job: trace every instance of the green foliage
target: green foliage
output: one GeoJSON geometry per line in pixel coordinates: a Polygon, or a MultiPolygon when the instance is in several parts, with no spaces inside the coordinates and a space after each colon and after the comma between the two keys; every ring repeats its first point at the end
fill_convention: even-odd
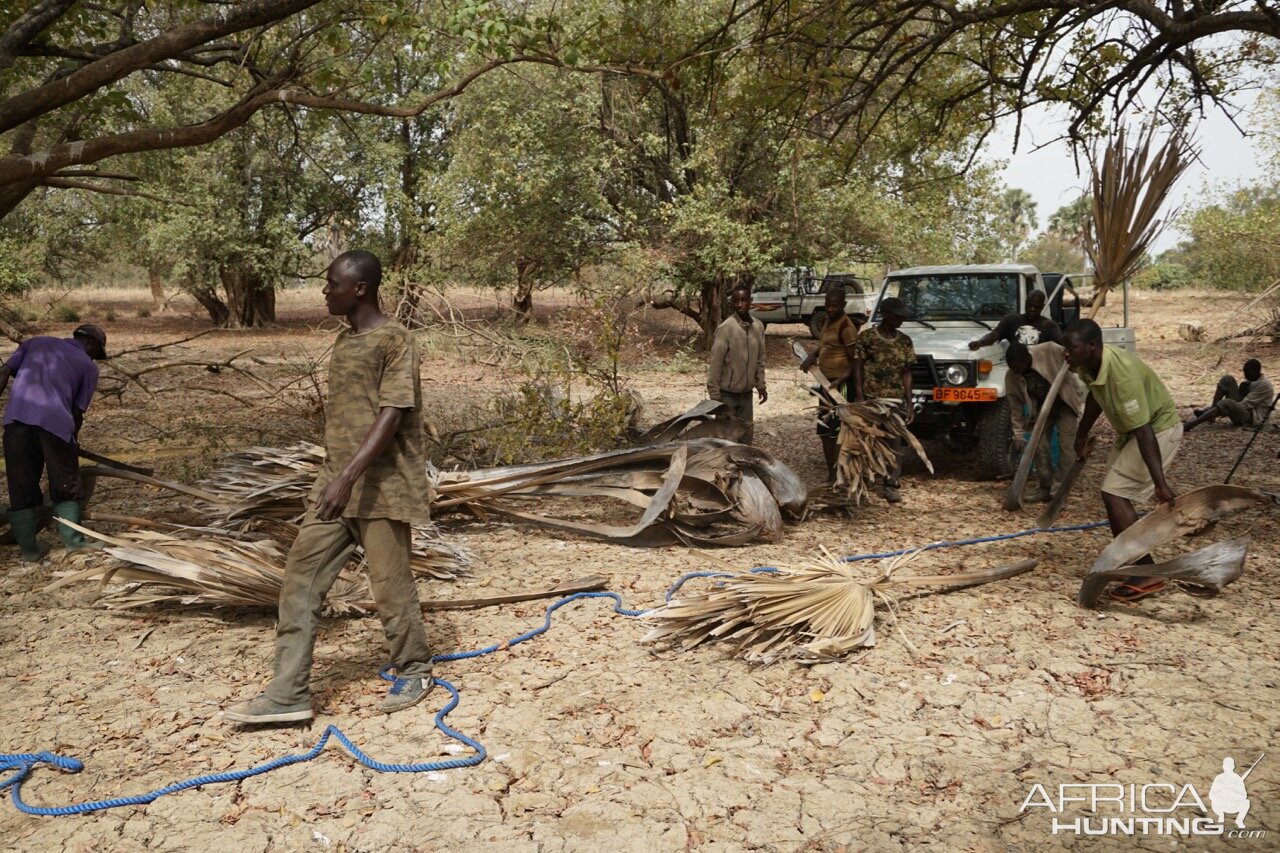
{"type": "Polygon", "coordinates": [[[28,239],[24,240],[4,226],[0,226],[0,296],[17,296],[24,295],[39,283],[40,271],[43,264],[44,247],[42,243],[28,239]]]}
{"type": "Polygon", "coordinates": [[[636,309],[634,296],[624,285],[597,293],[591,300],[568,314],[567,323],[539,348],[531,348],[522,369],[533,378],[523,381],[512,394],[493,399],[489,409],[497,424],[483,431],[476,449],[489,464],[510,464],[581,455],[627,446],[637,402],[622,380],[620,366],[636,309]]]}
{"type": "Polygon", "coordinates": [[[1079,272],[1086,269],[1087,260],[1078,240],[1065,238],[1052,231],[1045,231],[1029,243],[1020,254],[1020,260],[1033,265],[1043,272],[1079,272]]]}
{"type": "Polygon", "coordinates": [[[1250,291],[1262,290],[1280,280],[1280,180],[1274,179],[1240,188],[1220,199],[1191,210],[1184,219],[1184,227],[1191,237],[1177,248],[1176,255],[1200,286],[1250,291]]]}
{"type": "Polygon", "coordinates": [[[1192,286],[1195,282],[1191,271],[1184,265],[1175,261],[1165,261],[1161,260],[1154,263],[1141,270],[1134,278],[1132,283],[1137,287],[1155,290],[1166,290],[1183,288],[1192,286]]]}
{"type": "Polygon", "coordinates": [[[548,378],[523,382],[512,396],[498,397],[491,403],[490,411],[500,424],[485,431],[481,446],[482,455],[494,464],[514,464],[588,454],[625,446],[633,402],[632,397],[601,389],[576,400],[573,375],[562,365],[551,367],[548,378]]]}

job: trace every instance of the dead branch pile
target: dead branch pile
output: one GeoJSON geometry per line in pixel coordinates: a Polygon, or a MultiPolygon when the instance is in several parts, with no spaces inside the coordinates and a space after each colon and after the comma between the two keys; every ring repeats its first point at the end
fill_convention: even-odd
{"type": "Polygon", "coordinates": [[[885,562],[880,577],[863,580],[850,564],[826,554],[805,564],[768,573],[742,573],[734,576],[703,593],[677,598],[644,615],[656,623],[643,640],[678,644],[684,651],[706,642],[727,641],[733,644],[732,654],[754,663],[768,664],[791,657],[804,664],[839,660],[861,647],[874,645],[876,608],[896,610],[895,590],[918,595],[921,588],[959,588],[1007,578],[1032,570],[1035,559],[991,570],[951,575],[899,577],[893,573],[919,551],[885,562]]]}
{"type": "Polygon", "coordinates": [[[841,421],[838,441],[837,484],[847,486],[849,500],[856,506],[865,502],[877,477],[884,478],[892,472],[896,463],[896,445],[899,440],[910,446],[932,474],[934,469],[921,444],[908,429],[903,416],[903,405],[901,401],[885,399],[872,399],[864,402],[846,403],[837,406],[836,411],[841,421]]]}

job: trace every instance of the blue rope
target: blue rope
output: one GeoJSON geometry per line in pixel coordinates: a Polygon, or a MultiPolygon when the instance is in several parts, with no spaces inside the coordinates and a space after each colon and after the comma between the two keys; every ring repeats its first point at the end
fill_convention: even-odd
{"type": "MultiPolygon", "coordinates": [[[[488,755],[481,743],[449,726],[444,719],[460,702],[460,693],[450,682],[437,677],[432,680],[450,693],[450,700],[434,717],[434,725],[448,737],[474,750],[474,755],[432,762],[397,764],[378,761],[364,752],[334,725],[328,725],[315,745],[306,752],[285,756],[245,769],[199,776],[142,794],[63,806],[48,807],[32,806],[21,799],[21,787],[37,766],[45,764],[66,772],[80,772],[85,765],[78,759],[49,752],[0,754],[0,773],[14,771],[0,783],[0,793],[8,787],[14,805],[23,813],[42,816],[66,816],[126,806],[147,804],[165,795],[206,785],[240,781],[284,767],[313,760],[323,752],[331,738],[362,765],[379,772],[414,773],[457,769],[479,765],[488,755]]],[[[544,634],[551,628],[553,612],[572,602],[587,599],[610,598],[614,603],[613,612],[630,617],[642,616],[649,611],[625,608],[621,596],[617,592],[580,592],[557,601],[546,608],[543,624],[503,643],[493,644],[477,650],[436,655],[432,659],[434,664],[475,658],[509,648],[544,634]]],[[[1043,529],[1029,529],[1001,535],[933,543],[922,548],[928,550],[1006,540],[1037,534],[1087,530],[1106,525],[1106,520],[1092,523],[1043,529]]],[[[668,602],[688,580],[709,577],[730,577],[729,572],[690,572],[677,580],[664,595],[668,602]]],[[[898,556],[919,549],[904,549],[885,553],[847,556],[841,559],[849,562],[898,556]]],[[[382,670],[382,677],[393,682],[397,681],[389,667],[382,670]]],[[[775,572],[774,567],[756,567],[752,573],[775,572]]]]}

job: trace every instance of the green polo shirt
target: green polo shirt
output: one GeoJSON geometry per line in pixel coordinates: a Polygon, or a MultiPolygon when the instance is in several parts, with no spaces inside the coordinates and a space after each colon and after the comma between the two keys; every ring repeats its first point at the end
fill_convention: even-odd
{"type": "Polygon", "coordinates": [[[1172,397],[1158,376],[1134,354],[1120,347],[1104,344],[1101,366],[1097,376],[1092,376],[1083,365],[1076,371],[1119,436],[1117,446],[1123,445],[1133,431],[1149,423],[1157,434],[1176,425],[1179,419],[1172,397]]]}

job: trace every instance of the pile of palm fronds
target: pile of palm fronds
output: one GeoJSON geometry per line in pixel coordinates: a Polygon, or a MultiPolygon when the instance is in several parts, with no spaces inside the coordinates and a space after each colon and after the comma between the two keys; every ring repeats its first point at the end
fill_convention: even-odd
{"type": "Polygon", "coordinates": [[[805,509],[806,489],[792,470],[764,450],[719,439],[701,438],[524,466],[442,474],[437,480],[434,513],[462,507],[477,513],[491,513],[543,526],[636,546],[686,545],[693,546],[737,546],[760,540],[777,541],[782,535],[783,515],[798,519],[805,509]],[[597,509],[605,497],[615,506],[640,508],[639,516],[630,524],[614,524],[533,514],[517,509],[514,500],[528,501],[555,496],[590,499],[580,505],[597,509]]]}
{"type": "Polygon", "coordinates": [[[876,607],[894,610],[896,603],[895,590],[917,595],[924,588],[959,588],[1011,577],[1034,569],[1036,560],[1025,560],[1003,568],[963,574],[901,577],[894,572],[919,551],[886,562],[880,576],[868,580],[860,578],[851,564],[826,554],[803,565],[774,572],[737,574],[703,593],[677,598],[644,615],[657,623],[643,640],[679,644],[685,651],[705,642],[726,641],[733,643],[733,654],[753,663],[771,663],[784,658],[795,658],[804,664],[839,660],[860,647],[874,645],[876,607]]]}
{"type": "Polygon", "coordinates": [[[903,404],[900,400],[872,399],[864,402],[846,403],[837,406],[836,411],[841,421],[838,443],[837,484],[847,487],[849,500],[856,505],[862,504],[867,498],[876,478],[885,478],[891,474],[896,464],[896,445],[900,441],[911,447],[932,474],[933,468],[921,444],[909,430],[903,416],[903,404]]]}
{"type": "Polygon", "coordinates": [[[216,469],[197,485],[217,499],[201,501],[201,508],[218,518],[223,526],[231,527],[240,526],[254,519],[271,518],[294,522],[300,520],[304,509],[304,501],[326,456],[323,447],[310,442],[301,442],[286,448],[252,447],[222,457],[216,469]]]}
{"type": "MultiPolygon", "coordinates": [[[[631,545],[654,546],[680,543],[693,546],[740,545],[759,540],[776,541],[782,535],[783,515],[797,519],[804,511],[806,489],[792,470],[762,449],[713,438],[702,438],[527,465],[459,472],[428,472],[434,481],[432,517],[462,509],[481,516],[491,514],[631,545]],[[604,503],[640,509],[639,517],[627,525],[532,514],[519,505],[553,497],[586,498],[580,505],[595,509],[604,503]]],[[[303,500],[323,458],[323,449],[304,443],[290,448],[252,448],[227,457],[201,487],[212,499],[202,507],[224,525],[243,526],[251,517],[292,518],[302,515],[303,500]]]]}
{"type": "MultiPolygon", "coordinates": [[[[101,599],[108,608],[123,609],[164,603],[168,604],[228,606],[276,606],[282,585],[287,547],[270,537],[231,533],[211,528],[176,528],[173,532],[137,531],[112,536],[74,525],[85,533],[108,543],[103,552],[117,561],[106,565],[94,559],[94,552],[82,553],[78,560],[94,562],[90,567],[61,575],[47,590],[79,582],[97,581],[101,589],[101,599]],[[110,583],[124,583],[121,587],[107,589],[110,583]]],[[[349,565],[343,569],[326,602],[331,613],[364,612],[361,603],[369,598],[367,580],[349,565]]]]}

